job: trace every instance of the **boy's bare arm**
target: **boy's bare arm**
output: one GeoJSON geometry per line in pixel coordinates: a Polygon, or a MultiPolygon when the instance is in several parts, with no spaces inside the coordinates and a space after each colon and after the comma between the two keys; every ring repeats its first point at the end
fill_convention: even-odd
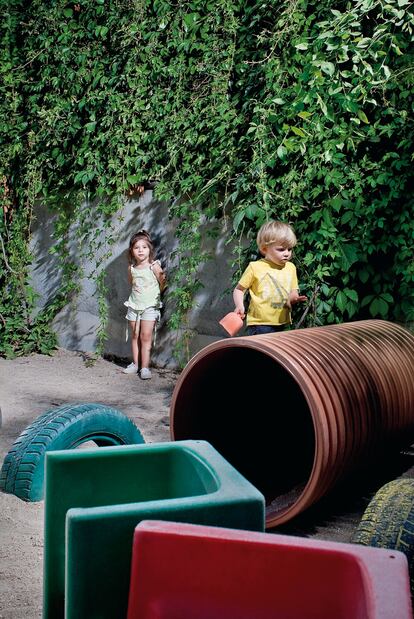
{"type": "Polygon", "coordinates": [[[233,298],[235,305],[235,311],[243,320],[245,316],[244,301],[244,294],[246,289],[239,284],[238,284],[233,292],[233,298]]]}

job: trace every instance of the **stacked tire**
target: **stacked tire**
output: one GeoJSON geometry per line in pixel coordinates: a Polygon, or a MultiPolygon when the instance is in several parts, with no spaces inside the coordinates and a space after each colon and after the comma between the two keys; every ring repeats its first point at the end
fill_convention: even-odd
{"type": "Polygon", "coordinates": [[[0,474],[0,490],[13,494],[25,501],[40,501],[44,494],[44,461],[46,451],[78,448],[81,444],[93,441],[98,447],[145,443],[144,438],[131,419],[118,410],[98,403],[78,403],[63,405],[47,411],[41,415],[20,434],[5,457],[0,474]]]}
{"type": "Polygon", "coordinates": [[[353,542],[364,545],[401,551],[406,555],[408,562],[412,595],[414,595],[414,479],[406,478],[401,478],[392,481],[381,487],[373,497],[365,511],[354,536],[353,542]]]}

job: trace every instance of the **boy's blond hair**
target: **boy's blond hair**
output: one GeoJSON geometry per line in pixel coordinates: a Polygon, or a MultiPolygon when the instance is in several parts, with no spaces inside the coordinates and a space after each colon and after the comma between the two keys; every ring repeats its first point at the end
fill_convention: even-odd
{"type": "Polygon", "coordinates": [[[263,248],[274,243],[276,243],[284,247],[292,248],[296,245],[297,241],[295,233],[290,225],[280,221],[269,221],[262,225],[257,234],[257,245],[261,253],[263,253],[263,248]]]}

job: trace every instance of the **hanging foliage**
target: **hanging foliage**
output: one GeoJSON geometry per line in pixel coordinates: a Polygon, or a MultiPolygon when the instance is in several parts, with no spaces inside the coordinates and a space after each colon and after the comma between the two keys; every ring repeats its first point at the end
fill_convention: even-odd
{"type": "MultiPolygon", "coordinates": [[[[413,12],[410,0],[318,1],[314,0],[248,1],[83,0],[79,2],[2,0],[0,110],[4,122],[0,128],[0,190],[3,212],[0,224],[0,354],[6,356],[52,350],[56,343],[51,320],[78,288],[80,263],[109,256],[115,219],[127,194],[151,179],[157,197],[170,203],[170,216],[177,220],[178,261],[169,301],[174,307],[170,324],[175,328],[184,322],[200,283],[197,275],[206,258],[199,227],[204,220],[231,221],[229,240],[235,247],[234,265],[235,279],[253,252],[256,229],[269,217],[291,221],[299,238],[296,259],[304,292],[313,298],[304,324],[322,324],[372,316],[407,322],[414,319],[413,212],[413,12]],[[41,312],[35,312],[36,296],[30,285],[30,223],[36,201],[55,214],[55,253],[60,262],[62,286],[41,312]],[[67,237],[75,222],[79,251],[78,262],[72,260],[67,237]],[[247,249],[240,238],[253,241],[247,249]]],[[[105,338],[106,306],[101,301],[101,344],[105,338]]],[[[103,300],[106,284],[98,273],[97,286],[103,300]]]]}

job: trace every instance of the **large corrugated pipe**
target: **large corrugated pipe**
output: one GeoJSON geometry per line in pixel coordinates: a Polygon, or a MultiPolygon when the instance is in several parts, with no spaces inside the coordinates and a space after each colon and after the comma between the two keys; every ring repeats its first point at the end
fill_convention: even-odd
{"type": "Polygon", "coordinates": [[[389,449],[400,449],[414,442],[414,336],[404,327],[382,320],[363,321],[263,335],[223,339],[207,346],[192,358],[178,379],[171,401],[171,436],[173,440],[200,439],[208,441],[265,495],[267,504],[266,527],[270,528],[286,522],[316,502],[348,474],[378,460],[389,449]]]}

